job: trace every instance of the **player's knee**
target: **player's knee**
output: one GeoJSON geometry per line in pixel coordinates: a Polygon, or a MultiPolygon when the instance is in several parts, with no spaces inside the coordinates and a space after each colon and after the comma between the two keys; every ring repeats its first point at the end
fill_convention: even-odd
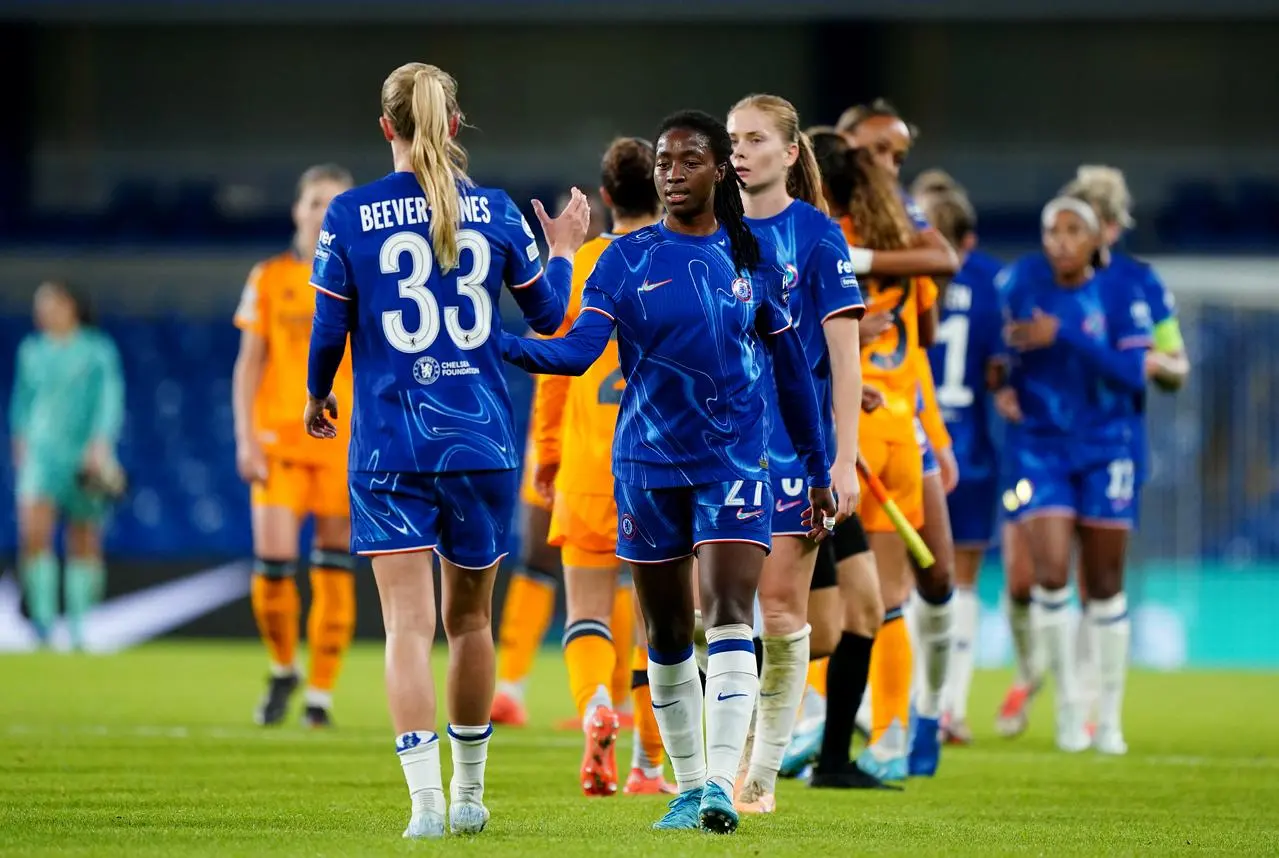
{"type": "Polygon", "coordinates": [[[1035,572],[1034,576],[1036,583],[1050,590],[1057,590],[1069,585],[1069,557],[1061,558],[1053,557],[1041,561],[1037,561],[1034,566],[1035,572]]]}
{"type": "Polygon", "coordinates": [[[342,551],[350,545],[350,520],[346,518],[327,517],[316,519],[315,538],[317,550],[323,549],[342,551]]]}
{"type": "Polygon", "coordinates": [[[1123,591],[1123,572],[1122,565],[1116,564],[1103,569],[1091,571],[1086,575],[1086,591],[1088,600],[1106,600],[1114,597],[1123,591]]]}
{"type": "Polygon", "coordinates": [[[525,550],[521,564],[514,574],[522,575],[535,581],[551,587],[557,586],[559,577],[558,570],[558,549],[546,546],[552,553],[550,557],[538,555],[538,553],[525,550]]]}
{"type": "Polygon", "coordinates": [[[810,636],[810,659],[816,659],[832,655],[839,641],[842,629],[836,624],[824,619],[819,623],[810,624],[812,629],[810,636]]]}
{"type": "Polygon", "coordinates": [[[274,580],[281,580],[294,577],[297,570],[297,559],[289,558],[282,559],[260,556],[254,559],[254,574],[263,578],[274,580]]]}
{"type": "Polygon", "coordinates": [[[885,611],[885,606],[879,592],[861,594],[858,599],[852,600],[845,605],[843,630],[865,637],[874,638],[883,622],[885,611]]]}
{"type": "Polygon", "coordinates": [[[760,614],[764,633],[771,635],[786,635],[791,634],[803,628],[807,621],[806,600],[800,601],[796,599],[765,601],[761,594],[760,603],[760,614]]]}
{"type": "Polygon", "coordinates": [[[953,574],[951,568],[939,562],[925,569],[916,568],[917,588],[918,592],[927,600],[935,602],[941,601],[951,593],[953,586],[953,574]]]}
{"type": "Polygon", "coordinates": [[[693,619],[690,615],[688,618],[667,616],[645,616],[645,629],[649,648],[659,653],[674,653],[681,652],[693,645],[693,619]]]}
{"type": "Polygon", "coordinates": [[[713,594],[708,604],[703,604],[702,608],[703,622],[706,629],[733,624],[754,625],[754,607],[755,595],[753,591],[747,592],[725,592],[713,594]]]}
{"type": "Polygon", "coordinates": [[[463,605],[451,604],[444,606],[442,613],[445,633],[449,638],[453,638],[478,632],[483,630],[491,633],[492,623],[491,605],[485,604],[463,605]]]}

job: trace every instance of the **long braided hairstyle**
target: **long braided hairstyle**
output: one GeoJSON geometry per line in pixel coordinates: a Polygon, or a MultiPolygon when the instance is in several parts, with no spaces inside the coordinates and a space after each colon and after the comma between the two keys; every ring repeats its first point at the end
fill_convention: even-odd
{"type": "Polygon", "coordinates": [[[708,140],[716,166],[723,168],[723,175],[716,183],[713,193],[713,208],[715,216],[729,237],[734,265],[738,273],[746,273],[758,267],[762,261],[758,242],[744,220],[744,210],[740,193],[744,185],[731,163],[732,143],[725,125],[719,120],[704,111],[688,110],[669,115],[661,124],[657,138],[673,129],[688,130],[702,135],[708,140]]]}

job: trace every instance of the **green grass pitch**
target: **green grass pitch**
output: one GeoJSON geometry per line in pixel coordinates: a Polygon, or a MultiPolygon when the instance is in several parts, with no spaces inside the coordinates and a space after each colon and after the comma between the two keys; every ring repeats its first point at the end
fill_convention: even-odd
{"type": "MultiPolygon", "coordinates": [[[[556,652],[542,654],[531,681],[529,728],[498,728],[490,750],[486,799],[494,817],[477,838],[411,843],[400,839],[409,808],[385,708],[380,648],[359,645],[346,665],[336,698],[337,729],[326,733],[305,732],[294,717],[280,728],[256,728],[250,718],[266,672],[262,647],[249,643],[165,642],[110,657],[45,654],[0,657],[0,855],[259,856],[364,856],[446,853],[470,856],[757,856],[952,855],[1279,854],[1279,680],[1274,675],[1225,673],[1134,674],[1126,708],[1129,757],[1063,756],[1052,749],[1050,700],[1039,700],[1032,731],[1017,741],[1000,740],[991,733],[992,714],[1008,675],[978,673],[971,710],[978,741],[972,748],[947,749],[939,776],[898,794],[818,792],[792,782],[781,785],[777,815],[746,819],[734,837],[649,831],[664,805],[656,796],[585,800],[575,786],[581,739],[551,727],[570,710],[564,668],[556,652]]],[[[629,735],[619,750],[619,761],[629,760],[629,735]]]]}

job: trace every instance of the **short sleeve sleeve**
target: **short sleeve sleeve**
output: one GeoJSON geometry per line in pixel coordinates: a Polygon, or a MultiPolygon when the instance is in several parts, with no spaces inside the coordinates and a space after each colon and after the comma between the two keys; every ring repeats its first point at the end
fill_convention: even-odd
{"type": "Polygon", "coordinates": [[[789,293],[786,282],[786,272],[775,264],[768,264],[758,270],[763,279],[764,295],[757,312],[757,320],[759,328],[768,334],[778,334],[792,326],[792,319],[789,308],[789,293]]]}
{"type": "Polygon", "coordinates": [[[847,314],[855,318],[861,318],[865,312],[865,303],[849,257],[848,246],[838,225],[831,221],[808,261],[806,276],[818,318],[823,322],[833,317],[847,314]]]}
{"type": "Polygon", "coordinates": [[[510,197],[505,192],[501,192],[498,208],[502,211],[502,225],[505,240],[510,244],[503,279],[509,287],[515,289],[526,287],[538,278],[543,271],[537,240],[529,223],[510,197]]]}
{"type": "Polygon", "coordinates": [[[325,216],[315,251],[311,280],[311,285],[320,291],[340,300],[351,300],[355,294],[355,285],[345,243],[350,238],[339,197],[330,204],[325,216]]]}
{"type": "Polygon", "coordinates": [[[266,263],[258,263],[251,271],[243,287],[234,317],[234,325],[241,330],[255,334],[260,337],[266,336],[268,314],[267,297],[262,281],[266,267],[266,263]]]}
{"type": "Polygon", "coordinates": [[[1141,291],[1145,300],[1149,306],[1152,326],[1157,326],[1176,315],[1175,300],[1172,294],[1152,268],[1148,267],[1143,271],[1144,275],[1141,281],[1141,291]]]}
{"type": "Polygon", "coordinates": [[[1154,323],[1152,319],[1152,310],[1142,289],[1134,289],[1127,296],[1123,303],[1112,309],[1109,323],[1115,345],[1118,349],[1139,348],[1149,348],[1153,340],[1154,323]]]}

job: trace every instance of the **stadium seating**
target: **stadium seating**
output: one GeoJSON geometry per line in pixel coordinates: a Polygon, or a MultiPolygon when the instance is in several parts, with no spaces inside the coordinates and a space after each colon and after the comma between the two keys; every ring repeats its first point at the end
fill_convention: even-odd
{"type": "MultiPolygon", "coordinates": [[[[248,491],[236,473],[229,381],[238,346],[238,331],[225,320],[193,320],[174,317],[104,320],[102,326],[118,344],[126,382],[126,419],[119,450],[120,458],[130,477],[130,492],[114,515],[107,533],[107,551],[115,556],[160,558],[246,556],[251,554],[248,491]]],[[[0,316],[0,395],[6,413],[11,392],[16,345],[31,328],[29,319],[0,316]]],[[[0,551],[11,551],[16,543],[11,459],[0,456],[0,551]]],[[[532,386],[525,373],[512,369],[508,374],[520,438],[525,434],[532,386]]],[[[0,431],[5,451],[9,447],[7,419],[0,431]]]]}
{"type": "MultiPolygon", "coordinates": [[[[15,228],[0,235],[0,243],[15,246],[33,243],[85,244],[123,242],[135,245],[256,243],[281,244],[290,233],[288,206],[272,206],[262,210],[238,211],[219,204],[220,187],[207,180],[187,180],[168,187],[149,180],[125,179],[117,184],[106,206],[96,214],[48,212],[18,218],[15,228]]],[[[1244,177],[1230,184],[1191,179],[1172,185],[1163,208],[1143,214],[1129,244],[1138,251],[1270,252],[1279,240],[1279,181],[1244,177]]],[[[983,241],[990,245],[1022,245],[1036,235],[1039,207],[985,207],[981,211],[983,241]]],[[[553,200],[557,189],[526,184],[506,184],[516,201],[537,196],[553,200]]]]}

